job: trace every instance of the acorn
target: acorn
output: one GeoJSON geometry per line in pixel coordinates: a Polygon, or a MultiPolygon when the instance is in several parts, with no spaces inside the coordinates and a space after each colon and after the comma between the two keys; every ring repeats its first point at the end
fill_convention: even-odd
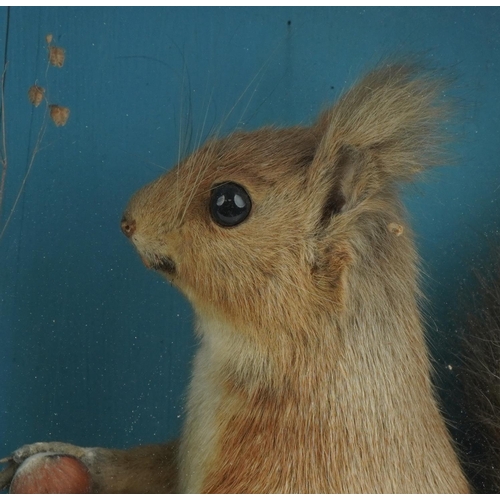
{"type": "Polygon", "coordinates": [[[91,493],[93,488],[91,475],[86,465],[81,461],[73,456],[63,454],[45,453],[39,453],[29,457],[20,465],[13,478],[10,487],[10,493],[28,494],[37,493],[49,493],[53,494],[60,493],[64,494],[91,493]]]}

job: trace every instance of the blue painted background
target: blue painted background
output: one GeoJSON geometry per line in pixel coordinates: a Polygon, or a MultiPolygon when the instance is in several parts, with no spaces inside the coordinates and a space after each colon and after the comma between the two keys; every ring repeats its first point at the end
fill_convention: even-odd
{"type": "Polygon", "coordinates": [[[182,418],[182,396],[186,386],[195,339],[191,333],[191,310],[179,294],[155,274],[146,270],[119,230],[120,215],[131,193],[176,163],[179,153],[196,146],[212,129],[255,128],[265,124],[308,123],[364,70],[389,54],[423,51],[436,67],[451,68],[457,79],[453,93],[463,104],[456,129],[456,165],[431,174],[429,181],[409,190],[406,196],[425,261],[430,305],[429,335],[444,386],[451,375],[444,367],[455,362],[456,343],[454,316],[460,308],[459,301],[470,282],[470,268],[486,259],[488,243],[484,235],[498,231],[500,216],[500,14],[497,8],[272,8],[0,8],[0,54],[6,53],[5,105],[8,170],[1,229],[5,223],[27,169],[31,153],[43,121],[43,108],[34,109],[27,100],[27,90],[35,81],[48,88],[50,101],[69,107],[72,111],[67,127],[55,128],[50,122],[13,217],[0,242],[0,455],[33,440],[64,440],[86,445],[125,446],[171,438],[178,433],[182,418]],[[47,68],[45,34],[54,35],[53,43],[67,49],[64,68],[47,68]]]}

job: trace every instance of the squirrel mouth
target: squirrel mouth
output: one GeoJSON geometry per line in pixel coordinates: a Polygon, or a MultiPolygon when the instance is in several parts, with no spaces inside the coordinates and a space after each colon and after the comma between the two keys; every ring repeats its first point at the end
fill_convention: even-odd
{"type": "Polygon", "coordinates": [[[175,263],[171,258],[162,256],[158,256],[154,255],[149,259],[143,259],[144,264],[149,268],[157,271],[161,271],[166,273],[173,276],[176,272],[176,267],[175,263]]]}
{"type": "Polygon", "coordinates": [[[153,265],[153,269],[165,272],[169,274],[175,274],[176,270],[176,266],[173,260],[168,257],[160,257],[153,265]]]}

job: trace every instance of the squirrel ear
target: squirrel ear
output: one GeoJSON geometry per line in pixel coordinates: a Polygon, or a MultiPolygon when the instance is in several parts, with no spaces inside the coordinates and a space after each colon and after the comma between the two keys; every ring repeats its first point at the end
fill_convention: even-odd
{"type": "Polygon", "coordinates": [[[365,195],[369,192],[368,180],[374,184],[376,172],[374,170],[367,179],[363,179],[366,175],[367,167],[367,159],[362,150],[346,144],[339,146],[335,153],[332,168],[326,169],[322,172],[324,177],[321,181],[323,185],[323,189],[325,197],[321,213],[321,221],[322,225],[326,224],[332,216],[339,212],[347,210],[358,204],[365,195]]]}
{"type": "Polygon", "coordinates": [[[411,181],[415,175],[429,167],[442,163],[444,159],[441,148],[444,137],[440,130],[440,125],[449,115],[449,109],[441,100],[443,82],[415,65],[395,64],[384,66],[370,73],[340,98],[334,106],[321,115],[312,129],[320,141],[309,171],[309,187],[316,197],[321,193],[324,201],[320,217],[325,218],[334,212],[351,208],[361,201],[399,181],[411,181]]]}

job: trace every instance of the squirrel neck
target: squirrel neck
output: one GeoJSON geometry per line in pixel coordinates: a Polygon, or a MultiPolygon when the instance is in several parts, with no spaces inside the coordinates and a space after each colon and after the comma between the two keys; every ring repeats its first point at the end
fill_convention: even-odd
{"type": "Polygon", "coordinates": [[[418,294],[415,265],[409,261],[408,272],[415,277],[403,286],[388,268],[383,276],[367,272],[362,263],[349,272],[348,287],[357,293],[348,293],[343,314],[318,316],[308,332],[278,331],[254,332],[260,336],[271,336],[284,342],[275,342],[276,352],[265,352],[252,342],[252,336],[212,319],[200,318],[198,328],[202,336],[189,395],[186,427],[181,448],[183,487],[188,492],[355,492],[373,493],[466,492],[467,486],[436,403],[431,385],[429,360],[416,298],[418,294]],[[287,350],[291,333],[303,343],[287,350]]]}

